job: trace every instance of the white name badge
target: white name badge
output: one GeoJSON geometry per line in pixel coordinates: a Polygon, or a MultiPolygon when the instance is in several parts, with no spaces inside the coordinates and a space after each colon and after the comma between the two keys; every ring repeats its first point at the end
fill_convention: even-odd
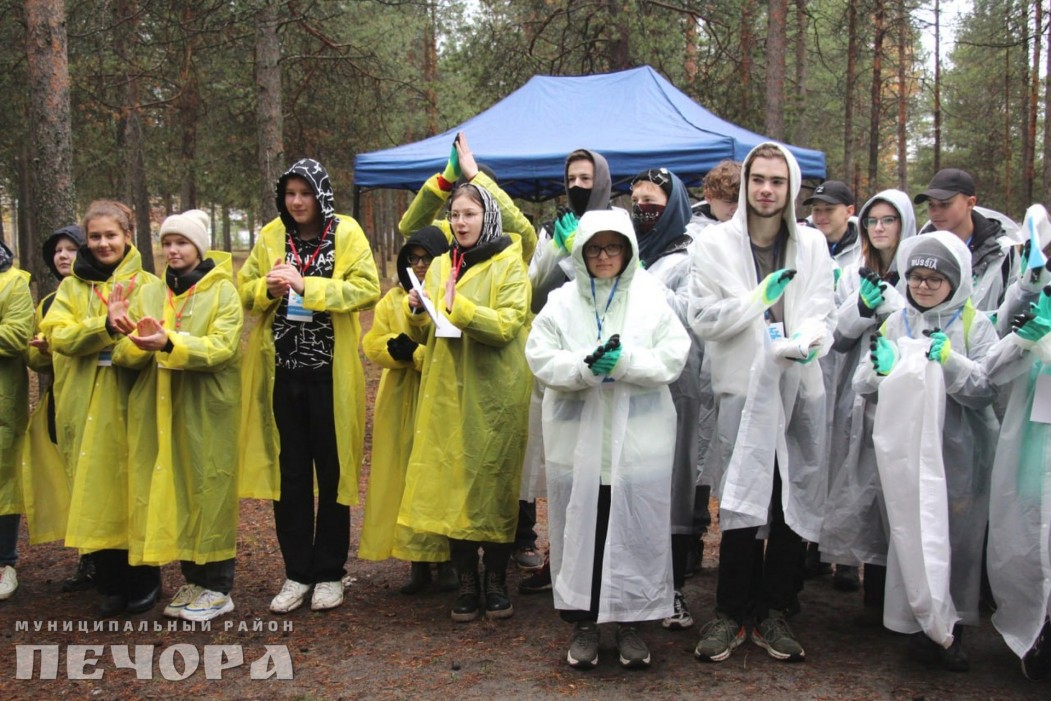
{"type": "Polygon", "coordinates": [[[784,326],[783,322],[772,322],[767,325],[768,333],[771,341],[776,341],[784,338],[784,326]]]}
{"type": "Polygon", "coordinates": [[[112,366],[112,353],[111,349],[107,348],[99,352],[97,363],[97,366],[102,367],[108,367],[112,366]]]}
{"type": "Polygon", "coordinates": [[[307,309],[303,306],[303,297],[292,289],[288,290],[288,300],[286,316],[287,320],[298,322],[312,322],[313,312],[307,309]]]}

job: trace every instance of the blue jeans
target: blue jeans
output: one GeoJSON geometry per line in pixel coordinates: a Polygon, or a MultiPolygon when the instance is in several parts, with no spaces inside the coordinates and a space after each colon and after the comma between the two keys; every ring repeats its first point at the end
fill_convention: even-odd
{"type": "Polygon", "coordinates": [[[18,558],[17,543],[20,519],[20,514],[12,514],[8,515],[0,516],[0,566],[9,565],[14,566],[18,558]]]}

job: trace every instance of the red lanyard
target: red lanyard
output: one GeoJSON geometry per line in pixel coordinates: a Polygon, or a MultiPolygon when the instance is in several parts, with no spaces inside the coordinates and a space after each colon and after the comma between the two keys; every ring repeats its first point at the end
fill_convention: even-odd
{"type": "Polygon", "coordinates": [[[96,286],[92,284],[92,290],[96,296],[100,299],[103,304],[108,307],[108,299],[101,294],[96,286]]]}
{"type": "Polygon", "coordinates": [[[296,248],[293,237],[289,234],[289,243],[295,262],[297,268],[301,275],[306,275],[308,271],[315,261],[322,249],[323,245],[332,226],[332,222],[330,220],[323,233],[315,251],[308,261],[306,265],[304,266],[296,248]]]}
{"type": "Polygon", "coordinates": [[[183,302],[177,310],[173,302],[174,296],[170,287],[167,291],[167,299],[169,304],[175,315],[175,330],[178,331],[181,329],[181,321],[186,304],[190,301],[195,293],[196,284],[194,285],[187,291],[188,297],[183,302]]]}

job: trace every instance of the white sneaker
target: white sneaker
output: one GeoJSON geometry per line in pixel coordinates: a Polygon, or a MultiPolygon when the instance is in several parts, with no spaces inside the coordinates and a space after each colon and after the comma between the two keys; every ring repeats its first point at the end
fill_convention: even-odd
{"type": "Polygon", "coordinates": [[[179,588],[172,600],[163,610],[163,615],[167,617],[176,618],[181,618],[183,610],[191,603],[192,603],[203,590],[200,586],[188,583],[179,588]]]}
{"type": "Polygon", "coordinates": [[[0,570],[0,600],[5,600],[11,597],[18,587],[18,583],[15,568],[9,565],[5,565],[0,570]]]}
{"type": "Polygon", "coordinates": [[[209,621],[234,609],[234,604],[231,597],[227,594],[211,590],[203,589],[195,599],[183,609],[181,616],[184,620],[193,621],[209,621]]]}
{"type": "Polygon", "coordinates": [[[275,596],[270,605],[270,611],[276,613],[288,613],[298,608],[302,605],[306,595],[310,591],[311,585],[297,582],[293,580],[287,579],[284,583],[281,590],[277,596],[275,596]]]}
{"type": "Polygon", "coordinates": [[[314,590],[311,603],[312,610],[325,610],[335,608],[342,604],[343,600],[343,586],[342,581],[321,582],[316,584],[314,590]]]}

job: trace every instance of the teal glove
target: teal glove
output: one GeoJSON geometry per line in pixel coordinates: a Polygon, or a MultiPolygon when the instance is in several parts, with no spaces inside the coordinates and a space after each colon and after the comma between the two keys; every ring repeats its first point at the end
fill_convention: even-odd
{"type": "Polygon", "coordinates": [[[608,350],[597,360],[591,366],[591,372],[595,375],[609,375],[616,365],[620,357],[622,348],[618,347],[608,350]]]}
{"type": "Polygon", "coordinates": [[[800,359],[792,358],[793,362],[799,363],[802,365],[806,365],[814,361],[817,356],[818,351],[816,348],[809,351],[809,352],[805,358],[800,359]]]}
{"type": "Polygon", "coordinates": [[[877,332],[871,335],[870,340],[870,358],[874,369],[877,374],[884,377],[890,373],[897,359],[897,353],[895,345],[877,332]]]}
{"type": "Polygon", "coordinates": [[[796,275],[797,271],[793,269],[781,269],[770,274],[759,284],[758,288],[762,302],[767,306],[774,305],[783,294],[786,287],[796,275]]]}
{"type": "Polygon", "coordinates": [[[458,180],[462,174],[460,166],[458,154],[455,141],[454,141],[449,158],[442,175],[445,180],[452,183],[458,180]]]}
{"type": "Polygon", "coordinates": [[[838,284],[841,278],[842,274],[842,270],[837,264],[834,268],[833,272],[834,290],[838,288],[838,284]]]}
{"type": "Polygon", "coordinates": [[[1037,304],[1030,304],[1030,312],[1017,315],[1013,320],[1012,331],[1026,341],[1037,342],[1051,331],[1051,318],[1045,317],[1040,314],[1040,309],[1037,304]]]}
{"type": "Polygon", "coordinates": [[[947,335],[943,333],[940,330],[936,329],[928,335],[932,341],[927,354],[929,360],[936,361],[944,365],[948,358],[951,352],[951,342],[947,335]]]}
{"type": "Polygon", "coordinates": [[[859,312],[865,317],[871,317],[875,311],[884,301],[883,293],[886,287],[886,282],[882,281],[875,273],[867,268],[859,269],[860,281],[858,301],[859,312]]]}
{"type": "Polygon", "coordinates": [[[573,211],[567,210],[558,217],[554,225],[553,239],[558,247],[567,253],[571,252],[577,229],[579,223],[579,219],[573,211]]]}

